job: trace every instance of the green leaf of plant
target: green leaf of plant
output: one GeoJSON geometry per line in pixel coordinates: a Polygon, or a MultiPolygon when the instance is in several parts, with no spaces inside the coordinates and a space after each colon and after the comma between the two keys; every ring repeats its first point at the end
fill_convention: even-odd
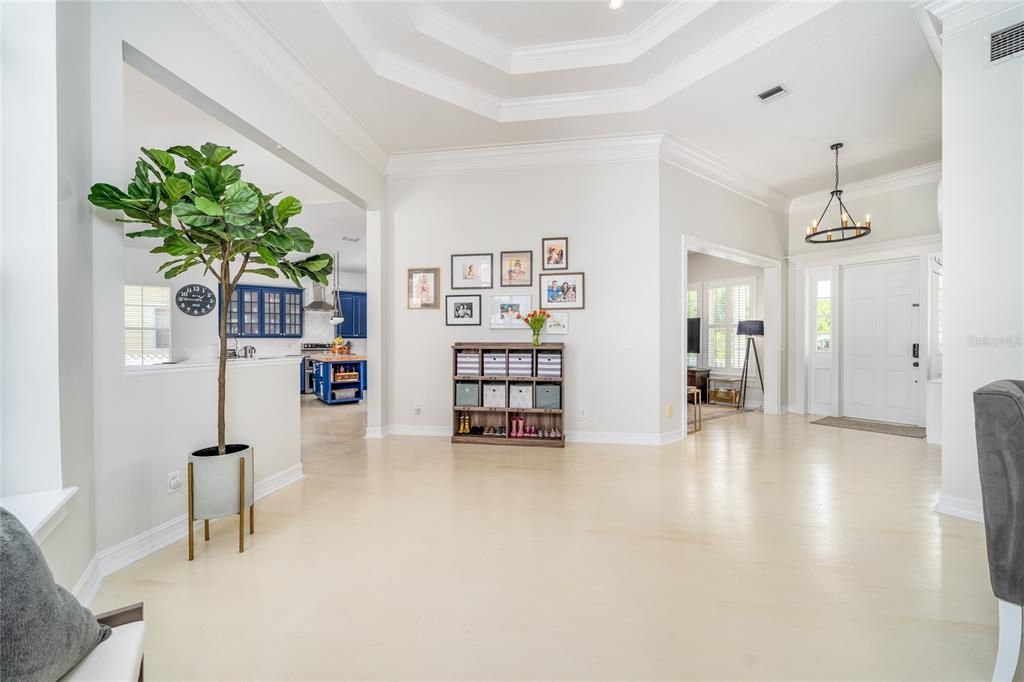
{"type": "Polygon", "coordinates": [[[285,255],[293,249],[294,244],[291,238],[284,234],[276,232],[268,232],[263,235],[262,240],[266,245],[285,255]]]}
{"type": "Polygon", "coordinates": [[[207,216],[222,216],[224,212],[223,208],[217,203],[202,196],[197,196],[195,199],[195,207],[207,216]]]}
{"type": "Polygon", "coordinates": [[[217,165],[221,164],[225,160],[236,153],[236,150],[227,147],[221,146],[211,142],[207,142],[201,146],[201,151],[204,156],[212,162],[217,165]]]}
{"type": "Polygon", "coordinates": [[[286,196],[276,205],[276,211],[277,219],[283,224],[290,218],[302,212],[302,205],[300,201],[293,196],[286,196]]]}
{"type": "Polygon", "coordinates": [[[330,255],[324,254],[318,254],[318,255],[310,257],[298,262],[297,265],[303,267],[312,272],[321,271],[330,268],[333,264],[333,259],[330,255]]]}
{"type": "Polygon", "coordinates": [[[270,249],[260,244],[256,244],[255,248],[263,263],[273,266],[276,266],[278,262],[277,258],[270,249]]]}
{"type": "Polygon", "coordinates": [[[157,165],[162,170],[164,174],[169,176],[175,172],[175,162],[173,156],[164,150],[154,148],[150,150],[142,146],[141,151],[157,165]]]}
{"type": "Polygon", "coordinates": [[[103,183],[97,183],[92,186],[88,198],[89,202],[98,207],[114,210],[121,210],[124,206],[124,200],[128,199],[128,195],[124,192],[115,186],[103,183]]]}
{"type": "Polygon", "coordinates": [[[165,238],[170,236],[175,233],[175,229],[168,227],[162,227],[128,233],[125,236],[132,238],[144,237],[149,238],[165,238]]]}
{"type": "Polygon", "coordinates": [[[228,186],[224,194],[223,204],[225,211],[225,220],[232,225],[241,226],[247,225],[253,222],[259,203],[259,198],[257,194],[248,183],[239,181],[228,186]]]}
{"type": "Polygon", "coordinates": [[[168,203],[172,204],[176,203],[179,199],[188,193],[192,188],[191,182],[187,179],[183,179],[177,176],[169,176],[163,181],[162,185],[168,197],[168,203]]]}
{"type": "Polygon", "coordinates": [[[208,226],[214,223],[216,219],[205,214],[193,204],[186,201],[181,201],[173,206],[173,214],[184,224],[193,227],[203,227],[208,226]]]}
{"type": "Polygon", "coordinates": [[[240,180],[241,178],[241,172],[237,166],[225,165],[221,167],[220,171],[226,185],[230,185],[240,180]]]}
{"type": "Polygon", "coordinates": [[[190,167],[197,168],[204,165],[205,160],[202,154],[193,147],[186,145],[176,145],[167,149],[167,152],[184,159],[190,163],[190,167]]]}
{"type": "Polygon", "coordinates": [[[215,202],[219,200],[224,193],[226,186],[219,170],[219,169],[207,166],[197,169],[193,177],[193,185],[197,194],[210,200],[215,202]]]}
{"type": "Polygon", "coordinates": [[[265,276],[276,279],[280,276],[277,271],[271,268],[257,268],[247,267],[245,271],[246,273],[250,273],[257,274],[265,276]]]}
{"type": "Polygon", "coordinates": [[[306,231],[301,228],[295,227],[288,227],[283,229],[283,233],[293,240],[293,250],[308,254],[312,249],[314,245],[314,241],[306,231]]]}

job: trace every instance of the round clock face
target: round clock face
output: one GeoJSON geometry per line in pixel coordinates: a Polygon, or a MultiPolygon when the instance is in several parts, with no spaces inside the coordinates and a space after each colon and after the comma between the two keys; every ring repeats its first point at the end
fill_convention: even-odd
{"type": "Polygon", "coordinates": [[[178,290],[175,298],[177,306],[181,311],[191,316],[203,316],[214,310],[216,306],[216,295],[210,288],[200,284],[194,284],[185,286],[178,290]]]}

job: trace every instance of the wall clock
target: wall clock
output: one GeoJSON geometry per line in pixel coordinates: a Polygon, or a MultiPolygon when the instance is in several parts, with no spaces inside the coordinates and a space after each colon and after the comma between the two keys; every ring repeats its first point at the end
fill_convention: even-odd
{"type": "Polygon", "coordinates": [[[184,313],[191,316],[203,316],[214,310],[216,306],[216,296],[210,288],[200,284],[190,284],[179,289],[175,298],[177,306],[184,313]]]}

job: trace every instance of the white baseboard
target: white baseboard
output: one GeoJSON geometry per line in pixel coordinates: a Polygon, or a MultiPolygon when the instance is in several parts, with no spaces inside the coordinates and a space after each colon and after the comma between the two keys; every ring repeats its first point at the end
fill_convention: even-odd
{"type": "MultiPolygon", "coordinates": [[[[100,552],[91,560],[85,571],[75,585],[74,592],[81,602],[88,605],[98,590],[102,578],[115,572],[187,536],[187,514],[182,514],[100,552]]],[[[300,463],[255,482],[254,490],[255,499],[259,500],[305,477],[300,463]]]]}
{"type": "Polygon", "coordinates": [[[670,431],[661,433],[659,436],[659,444],[667,444],[679,441],[681,441],[683,437],[682,433],[682,429],[677,429],[670,431]]]}
{"type": "Polygon", "coordinates": [[[367,439],[379,439],[385,437],[385,431],[386,427],[376,426],[367,426],[364,438],[367,439]]]}
{"type": "Polygon", "coordinates": [[[103,577],[99,569],[98,557],[94,556],[90,561],[80,577],[72,589],[72,593],[80,603],[87,607],[90,606],[99,588],[103,577]]]}
{"type": "Polygon", "coordinates": [[[984,523],[982,501],[973,499],[941,494],[934,508],[936,512],[980,523],[984,523]]]}

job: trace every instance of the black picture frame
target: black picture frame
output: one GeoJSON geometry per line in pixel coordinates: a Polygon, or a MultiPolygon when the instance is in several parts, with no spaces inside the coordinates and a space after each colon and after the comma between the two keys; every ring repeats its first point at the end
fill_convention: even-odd
{"type": "Polygon", "coordinates": [[[493,253],[478,253],[474,254],[452,254],[451,259],[451,290],[467,290],[490,289],[494,288],[493,279],[493,253]],[[478,259],[476,265],[480,266],[480,273],[481,283],[477,285],[465,285],[466,278],[462,278],[463,267],[467,262],[457,262],[457,259],[470,259],[472,258],[478,259]],[[484,270],[486,270],[486,284],[484,280],[484,270]],[[457,282],[457,276],[461,278],[457,282]]]}
{"type": "Polygon", "coordinates": [[[446,326],[482,326],[482,296],[479,294],[451,294],[445,296],[445,312],[446,326]],[[472,302],[475,303],[475,322],[472,317],[468,318],[471,321],[452,321],[467,318],[456,318],[451,314],[455,311],[451,305],[459,305],[457,301],[452,304],[448,303],[450,299],[475,299],[475,301],[464,301],[464,303],[472,302]]]}
{"type": "Polygon", "coordinates": [[[568,237],[555,237],[551,238],[542,238],[541,259],[541,271],[566,271],[569,269],[568,262],[569,250],[568,241],[568,237]],[[559,242],[563,243],[563,251],[562,262],[558,265],[549,267],[547,253],[548,248],[547,246],[548,242],[559,242]]]}

